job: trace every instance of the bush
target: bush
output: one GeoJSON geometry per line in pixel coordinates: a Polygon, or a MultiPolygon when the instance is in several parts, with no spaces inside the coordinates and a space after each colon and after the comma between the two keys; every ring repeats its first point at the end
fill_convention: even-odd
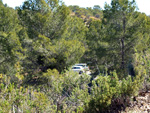
{"type": "Polygon", "coordinates": [[[108,110],[114,107],[112,106],[117,106],[114,104],[118,104],[118,109],[121,110],[122,108],[127,106],[129,99],[133,96],[137,95],[140,87],[142,83],[142,80],[138,78],[141,76],[137,76],[132,82],[132,79],[130,75],[125,79],[121,80],[119,80],[117,75],[116,72],[112,72],[110,76],[98,76],[98,77],[92,84],[94,85],[91,88],[91,97],[88,106],[86,106],[86,112],[99,112],[110,111],[108,110]],[[118,100],[118,102],[115,101],[118,100]]]}
{"type": "MultiPolygon", "coordinates": [[[[106,76],[99,75],[97,79],[92,81],[92,85],[90,88],[88,85],[90,82],[90,76],[85,74],[80,75],[76,73],[70,71],[63,74],[59,74],[57,70],[48,70],[48,71],[44,73],[40,76],[42,80],[46,80],[42,84],[33,86],[28,86],[24,84],[19,84],[22,82],[18,82],[18,84],[9,82],[13,80],[7,76],[0,73],[0,112],[10,112],[14,111],[19,112],[80,112],[78,113],[87,112],[103,112],[108,111],[114,107],[115,105],[120,110],[128,104],[127,101],[128,100],[133,96],[137,95],[140,87],[143,80],[140,75],[139,75],[132,79],[131,75],[121,81],[119,80],[116,72],[115,71],[106,76]]],[[[22,81],[24,80],[18,79],[18,81],[22,81]]],[[[18,74],[17,78],[18,76],[19,78],[19,72],[18,74]]]]}

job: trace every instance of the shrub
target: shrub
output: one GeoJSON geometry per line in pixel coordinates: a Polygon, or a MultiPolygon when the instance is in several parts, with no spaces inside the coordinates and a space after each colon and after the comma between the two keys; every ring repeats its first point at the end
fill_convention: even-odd
{"type": "Polygon", "coordinates": [[[118,104],[118,108],[119,106],[121,111],[121,107],[126,107],[127,104],[129,99],[133,96],[137,95],[140,87],[142,83],[142,79],[141,81],[140,76],[135,77],[133,81],[130,75],[125,79],[121,80],[119,80],[117,75],[116,72],[114,72],[110,74],[112,75],[106,76],[98,76],[98,78],[92,83],[93,85],[91,89],[91,97],[88,106],[86,106],[86,112],[100,112],[109,111],[114,104],[113,102],[117,101],[116,100],[120,101],[118,103],[116,102],[115,104],[118,104]]]}

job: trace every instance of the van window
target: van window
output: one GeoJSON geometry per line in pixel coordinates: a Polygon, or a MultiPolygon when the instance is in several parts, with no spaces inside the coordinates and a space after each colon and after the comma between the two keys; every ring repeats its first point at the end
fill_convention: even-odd
{"type": "Polygon", "coordinates": [[[74,67],[71,69],[80,69],[80,67],[74,67]]]}

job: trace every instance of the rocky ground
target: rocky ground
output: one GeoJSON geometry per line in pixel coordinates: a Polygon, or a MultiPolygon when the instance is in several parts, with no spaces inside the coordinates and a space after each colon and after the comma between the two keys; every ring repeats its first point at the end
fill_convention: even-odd
{"type": "Polygon", "coordinates": [[[124,112],[121,113],[150,113],[150,91],[146,92],[144,92],[140,93],[138,97],[133,98],[133,102],[132,100],[130,107],[126,108],[124,112]]]}

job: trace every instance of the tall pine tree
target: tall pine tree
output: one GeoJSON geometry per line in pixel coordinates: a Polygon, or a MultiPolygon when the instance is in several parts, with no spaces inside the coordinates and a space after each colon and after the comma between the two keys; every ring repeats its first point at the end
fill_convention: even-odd
{"type": "Polygon", "coordinates": [[[139,38],[140,34],[143,35],[142,29],[144,24],[144,18],[139,15],[141,14],[136,11],[136,4],[134,0],[130,1],[131,0],[112,0],[111,5],[105,5],[104,13],[104,17],[103,22],[104,26],[103,27],[106,35],[105,36],[106,41],[109,42],[109,48],[108,53],[111,57],[111,58],[110,62],[113,64],[112,69],[115,69],[120,70],[121,73],[125,75],[126,74],[128,73],[127,66],[129,62],[132,58],[131,59],[133,52],[134,54],[134,48],[139,38]]]}

